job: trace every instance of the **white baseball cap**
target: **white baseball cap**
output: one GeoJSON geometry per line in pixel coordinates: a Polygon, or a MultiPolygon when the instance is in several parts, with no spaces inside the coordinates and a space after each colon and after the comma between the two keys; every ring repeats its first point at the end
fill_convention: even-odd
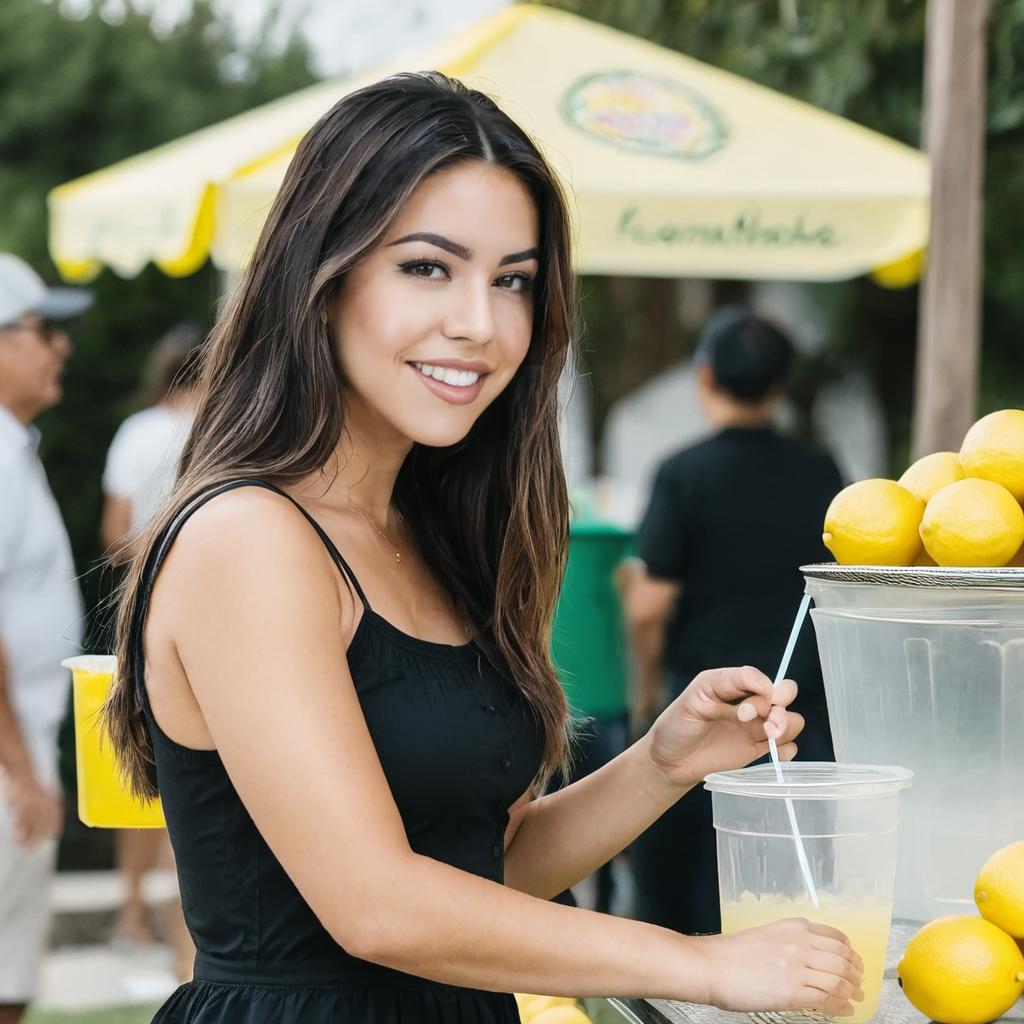
{"type": "Polygon", "coordinates": [[[81,314],[93,304],[93,293],[85,289],[62,287],[48,287],[34,270],[21,258],[11,253],[0,253],[0,325],[12,323],[25,314],[34,313],[51,320],[61,320],[81,314]]]}

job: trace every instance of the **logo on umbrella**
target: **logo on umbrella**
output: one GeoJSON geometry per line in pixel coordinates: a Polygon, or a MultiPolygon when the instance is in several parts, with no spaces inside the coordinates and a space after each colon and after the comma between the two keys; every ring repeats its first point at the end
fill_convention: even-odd
{"type": "Polygon", "coordinates": [[[728,140],[728,131],[722,116],[693,89],[671,80],[652,77],[629,71],[615,71],[588,75],[577,80],[568,90],[562,103],[562,115],[573,125],[591,135],[625,149],[689,160],[704,159],[722,148],[728,140]]]}

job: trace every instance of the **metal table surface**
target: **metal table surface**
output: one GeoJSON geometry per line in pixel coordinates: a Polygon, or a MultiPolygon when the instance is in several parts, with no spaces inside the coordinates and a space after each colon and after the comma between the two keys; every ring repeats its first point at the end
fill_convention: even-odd
{"type": "MultiPolygon", "coordinates": [[[[812,1024],[834,1019],[815,1013],[801,1012],[748,1014],[724,1011],[707,1006],[658,1000],[610,999],[609,1001],[630,1024],[752,1024],[812,1024]]],[[[873,1021],[877,1024],[927,1024],[927,1018],[914,1009],[902,993],[896,979],[896,967],[907,943],[919,927],[917,923],[894,921],[891,929],[881,1001],[873,1021]]],[[[999,1020],[1007,1024],[1024,1024],[1024,999],[999,1020]]],[[[838,1024],[843,1018],[835,1018],[838,1024]]]]}

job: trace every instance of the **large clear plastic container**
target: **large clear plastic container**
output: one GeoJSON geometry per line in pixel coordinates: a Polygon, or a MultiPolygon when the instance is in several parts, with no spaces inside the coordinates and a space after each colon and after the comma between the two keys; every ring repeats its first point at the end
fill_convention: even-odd
{"type": "Polygon", "coordinates": [[[842,930],[865,961],[864,1000],[848,1020],[857,1024],[873,1019],[880,998],[892,910],[892,898],[896,866],[900,792],[910,784],[912,772],[897,767],[798,762],[783,765],[783,783],[779,783],[772,764],[709,775],[704,784],[712,792],[714,825],[717,836],[719,882],[723,932],[727,933],[801,916],[842,930]],[[806,888],[786,804],[790,800],[820,904],[815,906],[806,888]]]}
{"type": "Polygon", "coordinates": [[[950,913],[973,913],[973,883],[979,868],[993,852],[1024,834],[1024,569],[861,568],[827,565],[804,567],[808,591],[815,600],[814,618],[837,760],[849,763],[897,762],[913,770],[916,780],[902,813],[900,865],[896,884],[894,914],[904,919],[927,920],[950,913]]]}

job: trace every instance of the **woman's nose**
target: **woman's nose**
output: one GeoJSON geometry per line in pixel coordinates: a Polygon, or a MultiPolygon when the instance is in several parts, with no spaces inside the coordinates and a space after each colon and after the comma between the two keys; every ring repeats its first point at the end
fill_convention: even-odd
{"type": "Polygon", "coordinates": [[[452,303],[444,322],[444,332],[447,337],[454,339],[462,339],[483,345],[493,339],[494,331],[494,319],[492,305],[492,290],[489,283],[485,286],[467,281],[459,287],[451,290],[452,303]]]}

